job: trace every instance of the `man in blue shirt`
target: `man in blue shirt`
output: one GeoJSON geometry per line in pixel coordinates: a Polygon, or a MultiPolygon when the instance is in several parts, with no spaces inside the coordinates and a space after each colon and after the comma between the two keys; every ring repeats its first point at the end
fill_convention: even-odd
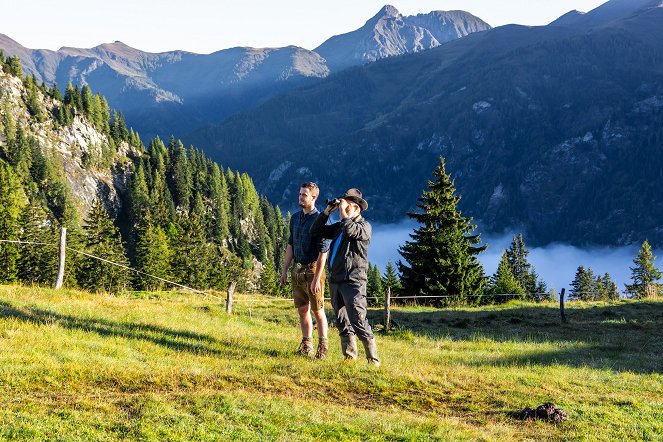
{"type": "Polygon", "coordinates": [[[286,286],[288,269],[294,259],[294,264],[291,274],[294,303],[299,313],[302,338],[298,353],[311,357],[314,355],[312,340],[312,324],[311,309],[315,316],[317,325],[319,342],[314,356],[318,359],[324,359],[328,351],[328,325],[323,303],[325,276],[325,263],[330,242],[318,236],[311,236],[310,228],[317,217],[319,213],[315,206],[315,202],[319,194],[319,187],[314,183],[308,182],[301,185],[299,195],[299,206],[303,209],[292,215],[290,222],[290,236],[286,249],[281,278],[281,283],[286,286]]]}

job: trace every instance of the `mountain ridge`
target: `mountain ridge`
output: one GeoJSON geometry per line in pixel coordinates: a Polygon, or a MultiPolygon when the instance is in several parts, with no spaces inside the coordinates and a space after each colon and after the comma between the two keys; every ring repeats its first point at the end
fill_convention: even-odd
{"type": "MultiPolygon", "coordinates": [[[[70,82],[82,86],[87,84],[107,97],[111,106],[122,110],[129,122],[146,136],[161,135],[164,139],[173,133],[181,138],[195,129],[210,123],[215,123],[238,111],[247,109],[263,102],[268,98],[328,76],[336,71],[323,56],[314,51],[295,46],[268,48],[234,47],[204,54],[178,50],[155,53],[147,52],[131,47],[120,41],[100,44],[91,48],[77,48],[64,46],[57,51],[25,48],[9,37],[0,34],[0,48],[10,55],[17,54],[22,61],[25,71],[50,85],[56,83],[62,89],[70,82]]],[[[416,32],[405,35],[398,34],[402,29],[397,26],[389,31],[389,41],[395,41],[393,48],[383,48],[380,41],[367,41],[365,50],[374,54],[373,59],[395,55],[410,50],[419,50],[434,46],[432,33],[419,25],[416,32]],[[425,33],[428,43],[423,45],[415,42],[425,33]]],[[[375,17],[377,22],[401,15],[393,6],[385,5],[375,17]]],[[[466,29],[459,23],[457,33],[447,33],[447,38],[456,38],[466,32],[477,30],[479,25],[466,29]]],[[[363,63],[362,58],[341,63],[344,67],[363,63]]],[[[432,19],[428,26],[438,26],[432,19]]],[[[351,46],[357,42],[347,41],[351,46]]],[[[447,22],[446,27],[454,27],[447,22]]]]}
{"type": "Polygon", "coordinates": [[[275,203],[286,204],[295,185],[302,180],[317,180],[324,192],[335,194],[355,185],[372,201],[370,217],[382,221],[398,221],[413,207],[441,154],[446,157],[448,168],[458,181],[462,210],[480,221],[489,233],[522,227],[534,245],[560,241],[576,244],[629,244],[647,239],[657,244],[663,244],[663,230],[655,220],[663,216],[642,198],[656,199],[653,188],[663,184],[652,166],[663,164],[651,142],[660,138],[663,81],[658,69],[663,66],[663,51],[658,43],[663,36],[663,8],[647,8],[648,4],[614,23],[600,11],[585,14],[601,26],[505,26],[467,36],[431,50],[351,68],[319,82],[270,100],[254,110],[238,114],[200,136],[196,143],[215,150],[214,158],[251,172],[257,184],[275,203]],[[607,202],[597,201],[592,195],[599,191],[609,196],[607,202]],[[652,159],[646,168],[636,162],[648,157],[652,159]],[[637,223],[630,213],[639,213],[637,223]]]}

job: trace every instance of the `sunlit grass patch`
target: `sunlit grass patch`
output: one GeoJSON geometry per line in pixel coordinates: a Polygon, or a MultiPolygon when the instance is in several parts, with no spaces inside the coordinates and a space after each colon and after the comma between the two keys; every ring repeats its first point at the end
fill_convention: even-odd
{"type": "MultiPolygon", "coordinates": [[[[480,308],[437,309],[428,307],[394,307],[395,330],[377,336],[382,366],[375,370],[361,359],[353,363],[343,362],[334,328],[330,333],[330,356],[324,361],[304,359],[293,354],[300,338],[296,310],[288,303],[254,295],[237,294],[238,299],[254,299],[236,304],[230,317],[219,300],[174,292],[115,295],[0,286],[0,439],[35,440],[256,440],[648,440],[655,440],[663,431],[663,350],[659,332],[663,321],[663,302],[623,302],[597,305],[570,304],[568,325],[560,323],[556,305],[516,303],[480,308]],[[551,400],[568,412],[568,421],[558,425],[514,419],[514,412],[551,400]]],[[[376,325],[381,319],[381,311],[373,310],[369,319],[376,325]]]]}

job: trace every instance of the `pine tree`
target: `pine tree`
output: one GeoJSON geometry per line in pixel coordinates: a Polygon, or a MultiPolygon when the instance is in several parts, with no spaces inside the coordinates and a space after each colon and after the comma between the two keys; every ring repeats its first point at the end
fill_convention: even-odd
{"type": "Polygon", "coordinates": [[[647,292],[663,276],[660,270],[656,267],[654,262],[656,258],[653,255],[650,244],[645,239],[636,257],[633,261],[636,266],[630,267],[632,284],[626,284],[626,289],[634,298],[642,298],[647,296],[647,292]]]}
{"type": "MultiPolygon", "coordinates": [[[[168,279],[171,273],[171,269],[170,265],[173,255],[166,233],[161,227],[153,225],[152,221],[148,214],[142,218],[138,228],[137,241],[135,253],[136,269],[148,274],[164,279],[168,279]]],[[[145,290],[152,291],[161,290],[166,286],[166,282],[141,274],[137,274],[134,279],[136,287],[145,290]]]]}
{"type": "MultiPolygon", "coordinates": [[[[514,274],[510,263],[508,251],[505,251],[502,256],[495,273],[491,278],[489,283],[488,290],[489,293],[495,295],[500,294],[521,295],[525,295],[525,290],[514,274]]],[[[506,297],[494,297],[494,302],[504,302],[508,300],[506,297]]]]}
{"type": "Polygon", "coordinates": [[[383,274],[382,284],[385,290],[390,287],[392,296],[399,292],[402,288],[401,282],[394,265],[390,260],[386,266],[384,276],[383,274]]]}
{"type": "Polygon", "coordinates": [[[132,176],[128,185],[128,199],[131,221],[133,225],[139,224],[149,209],[149,192],[143,167],[142,162],[137,160],[138,165],[136,171],[132,176]]]}
{"type": "Polygon", "coordinates": [[[212,257],[211,251],[207,244],[203,228],[197,216],[180,215],[178,223],[173,225],[167,234],[173,251],[173,257],[171,266],[173,274],[179,282],[197,289],[202,289],[209,286],[212,257]]]}
{"type": "MultiPolygon", "coordinates": [[[[87,253],[127,267],[128,263],[119,230],[114,225],[101,201],[96,200],[91,209],[85,224],[85,249],[87,253]]],[[[84,288],[93,291],[119,292],[126,289],[129,285],[127,270],[108,263],[87,256],[81,263],[78,279],[79,284],[84,288]]]]}
{"type": "Polygon", "coordinates": [[[547,292],[547,286],[544,281],[540,280],[534,268],[527,260],[529,253],[525,245],[522,234],[514,235],[510,247],[506,251],[510,267],[513,275],[525,292],[533,297],[537,297],[547,292]]]}
{"type": "Polygon", "coordinates": [[[63,97],[60,90],[57,85],[58,84],[53,83],[53,85],[50,91],[50,95],[53,99],[61,102],[63,99],[63,97]]]}
{"type": "Polygon", "coordinates": [[[589,268],[585,269],[585,267],[581,265],[577,269],[575,277],[571,284],[571,292],[570,294],[573,299],[584,300],[589,300],[593,295],[595,284],[594,272],[589,268]]]}
{"type": "Polygon", "coordinates": [[[171,159],[170,171],[168,177],[169,187],[173,196],[176,207],[188,212],[190,205],[190,201],[192,193],[192,181],[186,151],[181,141],[175,142],[174,138],[171,138],[169,148],[171,159]]]}
{"type": "Polygon", "coordinates": [[[20,58],[16,55],[14,55],[8,59],[7,64],[6,64],[9,70],[9,73],[17,77],[21,78],[23,77],[22,64],[20,58]]]}
{"type": "Polygon", "coordinates": [[[440,157],[440,164],[433,173],[437,181],[428,183],[429,190],[424,192],[417,205],[424,213],[407,213],[422,225],[410,235],[412,240],[400,248],[400,253],[408,264],[399,261],[399,268],[405,293],[416,296],[427,295],[451,296],[455,302],[467,302],[469,295],[480,293],[485,283],[483,268],[477,259],[477,255],[486,249],[486,245],[480,246],[480,237],[471,233],[477,227],[470,224],[472,219],[463,217],[457,208],[460,197],[455,195],[454,183],[446,172],[444,159],[440,157]]]}
{"type": "Polygon", "coordinates": [[[384,295],[381,275],[379,269],[377,265],[373,265],[369,263],[367,287],[367,297],[370,305],[380,305],[384,300],[384,295]]]}
{"type": "Polygon", "coordinates": [[[608,300],[617,300],[620,298],[617,285],[610,277],[609,273],[605,273],[603,280],[603,284],[605,288],[606,298],[608,300]]]}
{"type": "Polygon", "coordinates": [[[284,290],[280,283],[280,278],[276,271],[272,262],[268,260],[263,264],[263,269],[260,277],[259,284],[259,289],[262,294],[277,296],[282,295],[284,290]]]}
{"type": "MultiPolygon", "coordinates": [[[[9,166],[4,161],[0,160],[0,239],[14,241],[19,239],[19,220],[21,213],[27,202],[23,189],[18,178],[9,166]]],[[[18,269],[17,262],[19,258],[19,250],[17,244],[4,242],[0,244],[0,282],[8,283],[15,282],[18,276],[18,269]]]]}
{"type": "Polygon", "coordinates": [[[20,250],[20,257],[18,261],[18,278],[25,283],[52,284],[55,280],[57,274],[58,256],[56,244],[58,239],[54,226],[53,220],[50,220],[42,207],[36,204],[27,204],[22,212],[20,220],[21,232],[19,237],[22,242],[41,243],[37,245],[23,244],[20,250]]]}

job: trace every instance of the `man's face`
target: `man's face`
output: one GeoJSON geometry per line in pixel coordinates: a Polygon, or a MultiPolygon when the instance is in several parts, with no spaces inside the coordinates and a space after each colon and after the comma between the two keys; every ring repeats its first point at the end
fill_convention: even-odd
{"type": "Polygon", "coordinates": [[[351,201],[345,199],[341,199],[340,201],[340,205],[341,213],[344,213],[348,215],[348,217],[354,217],[360,213],[360,209],[358,205],[355,203],[351,201]]]}
{"type": "Polygon", "coordinates": [[[312,190],[304,187],[301,187],[299,193],[299,198],[298,202],[300,207],[304,209],[313,209],[315,201],[317,197],[314,195],[312,190]]]}

